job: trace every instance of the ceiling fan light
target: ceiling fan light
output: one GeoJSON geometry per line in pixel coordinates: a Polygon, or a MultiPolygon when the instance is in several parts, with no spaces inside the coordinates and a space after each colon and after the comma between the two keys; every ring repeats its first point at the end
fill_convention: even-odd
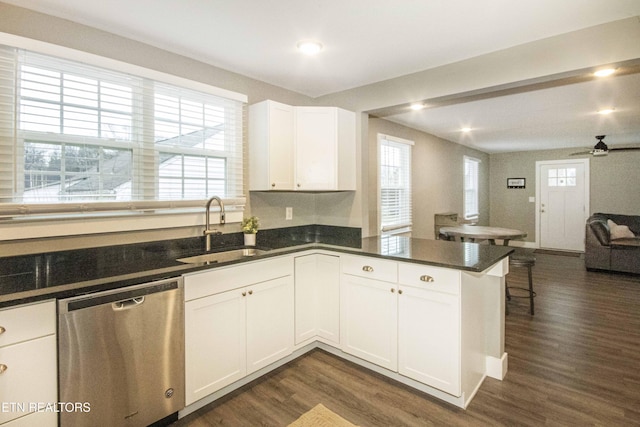
{"type": "Polygon", "coordinates": [[[602,69],[595,72],[594,73],[595,76],[600,77],[606,77],[611,75],[615,73],[616,71],[616,69],[612,68],[608,68],[606,69],[602,69]]]}
{"type": "Polygon", "coordinates": [[[421,110],[425,108],[425,105],[421,103],[414,103],[410,105],[410,109],[416,111],[421,110]]]}
{"type": "Polygon", "coordinates": [[[605,115],[607,115],[613,113],[615,110],[616,109],[612,107],[610,108],[603,109],[598,111],[598,114],[605,115]]]}
{"type": "Polygon", "coordinates": [[[461,132],[466,133],[470,132],[473,129],[469,127],[464,127],[460,129],[461,132]]]}

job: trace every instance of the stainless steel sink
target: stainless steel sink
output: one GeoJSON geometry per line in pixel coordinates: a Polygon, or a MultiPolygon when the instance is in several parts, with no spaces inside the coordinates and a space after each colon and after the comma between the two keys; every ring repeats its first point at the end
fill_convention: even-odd
{"type": "Polygon", "coordinates": [[[177,259],[178,262],[190,264],[206,264],[227,262],[249,257],[259,256],[268,252],[269,250],[253,248],[243,248],[239,249],[236,249],[225,251],[209,253],[177,259]]]}

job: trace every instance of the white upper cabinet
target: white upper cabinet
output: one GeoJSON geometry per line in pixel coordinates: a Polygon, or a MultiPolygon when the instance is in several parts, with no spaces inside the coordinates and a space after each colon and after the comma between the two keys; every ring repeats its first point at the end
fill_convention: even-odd
{"type": "Polygon", "coordinates": [[[265,101],[251,106],[249,112],[250,116],[249,129],[249,159],[250,181],[251,190],[292,190],[294,186],[294,107],[272,101],[265,101]]]}
{"type": "Polygon", "coordinates": [[[268,100],[250,106],[249,129],[249,159],[250,190],[255,191],[275,190],[280,191],[332,191],[355,190],[356,186],[355,133],[355,113],[334,107],[294,107],[268,100]]]}

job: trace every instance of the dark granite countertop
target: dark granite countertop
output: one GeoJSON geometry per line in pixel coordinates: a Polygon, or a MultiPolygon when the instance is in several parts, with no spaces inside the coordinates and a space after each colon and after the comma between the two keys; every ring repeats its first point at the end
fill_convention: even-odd
{"type": "MultiPolygon", "coordinates": [[[[344,227],[318,226],[304,226],[260,231],[257,245],[271,249],[263,255],[210,265],[185,264],[175,260],[204,252],[202,238],[181,239],[165,242],[144,243],[0,258],[0,308],[18,304],[53,298],[65,298],[81,294],[122,287],[170,277],[176,277],[189,272],[298,252],[313,249],[322,249],[345,253],[378,257],[476,272],[482,272],[512,252],[513,248],[507,247],[411,238],[398,236],[361,238],[360,229],[344,227]]],[[[217,239],[215,250],[242,246],[242,236],[239,232],[217,239]]]]}

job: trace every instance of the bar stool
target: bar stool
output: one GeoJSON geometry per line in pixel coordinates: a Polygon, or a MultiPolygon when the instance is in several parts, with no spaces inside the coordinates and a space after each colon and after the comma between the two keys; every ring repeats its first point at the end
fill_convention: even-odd
{"type": "MultiPolygon", "coordinates": [[[[534,316],[534,298],[537,294],[533,289],[532,268],[535,264],[535,258],[532,254],[524,253],[515,253],[510,256],[509,263],[510,267],[526,267],[528,271],[528,288],[505,286],[506,298],[509,302],[513,298],[529,298],[530,304],[530,314],[534,316]],[[517,289],[525,291],[527,295],[511,295],[510,289],[517,289]]],[[[506,312],[508,315],[508,305],[506,308],[506,312]]]]}

